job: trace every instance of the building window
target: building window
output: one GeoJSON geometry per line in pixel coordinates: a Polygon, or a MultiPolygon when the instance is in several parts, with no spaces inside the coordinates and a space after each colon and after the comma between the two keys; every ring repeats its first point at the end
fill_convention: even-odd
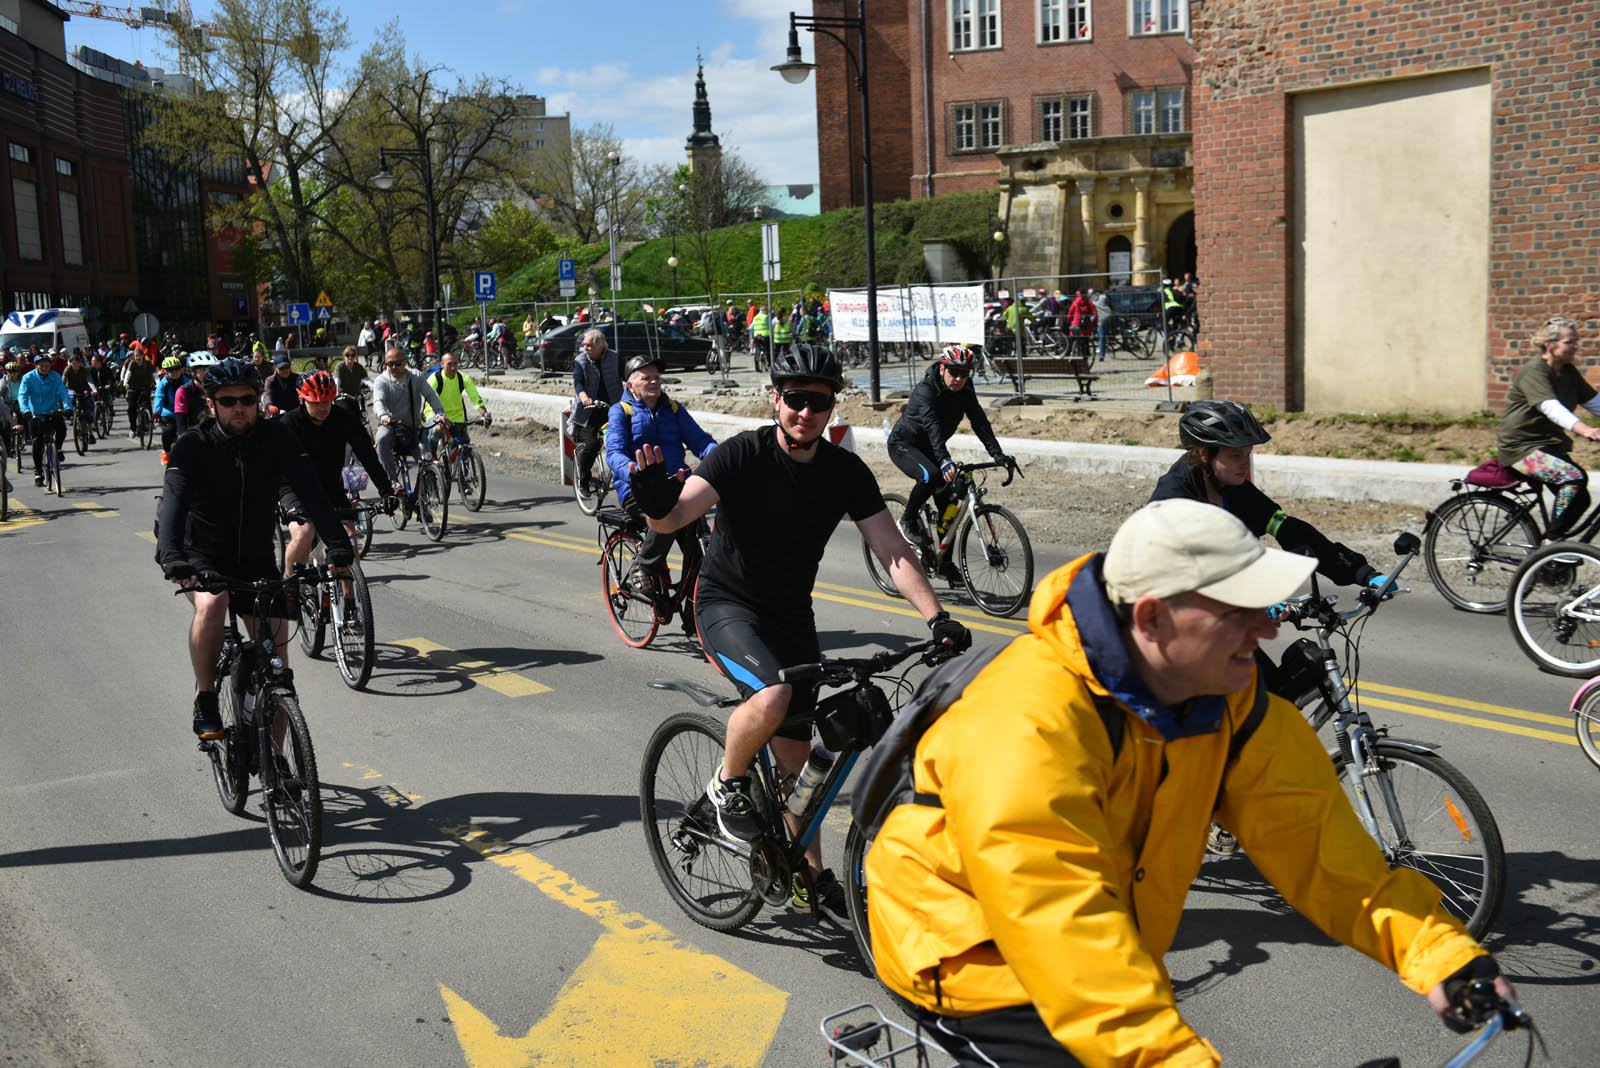
{"type": "Polygon", "coordinates": [[[535,123],[535,127],[536,131],[542,132],[544,129],[544,123],[541,119],[535,123]]]}
{"type": "Polygon", "coordinates": [[[996,101],[978,104],[978,121],[979,147],[985,149],[996,149],[1004,145],[1003,124],[1003,103],[996,101]]]}
{"type": "Polygon", "coordinates": [[[1130,35],[1135,36],[1183,32],[1186,28],[1187,0],[1132,0],[1129,7],[1130,17],[1130,35]]]}
{"type": "Polygon", "coordinates": [[[1067,103],[1067,137],[1074,140],[1092,137],[1091,115],[1092,111],[1092,98],[1086,95],[1068,98],[1067,103]]]}
{"type": "Polygon", "coordinates": [[[36,185],[33,181],[13,177],[12,184],[16,223],[18,255],[20,259],[38,261],[43,259],[43,253],[36,185]]]}
{"type": "Polygon", "coordinates": [[[951,152],[973,151],[976,147],[975,107],[970,104],[958,104],[951,107],[952,132],[951,145],[951,152]]]}
{"type": "Polygon", "coordinates": [[[541,138],[535,140],[535,146],[538,148],[543,148],[545,145],[545,140],[541,138]]]}
{"type": "Polygon", "coordinates": [[[58,194],[61,224],[63,260],[67,266],[82,266],[84,262],[81,226],[78,195],[72,192],[61,190],[58,194]]]}
{"type": "Polygon", "coordinates": [[[1000,0],[950,0],[950,51],[999,48],[1001,44],[1000,27],[1000,0]]]}
{"type": "Polygon", "coordinates": [[[1062,98],[1047,98],[1039,101],[1039,140],[1051,142],[1064,140],[1064,107],[1062,98]]]}
{"type": "Polygon", "coordinates": [[[1183,89],[1169,89],[1157,91],[1157,133],[1177,133],[1185,130],[1185,93],[1183,89]]]}
{"type": "Polygon", "coordinates": [[[1137,135],[1155,133],[1155,92],[1134,92],[1131,96],[1130,133],[1137,135]]]}
{"type": "Polygon", "coordinates": [[[55,160],[55,166],[57,173],[65,176],[72,177],[76,177],[76,166],[73,161],[57,157],[55,160]]]}
{"type": "Polygon", "coordinates": [[[14,142],[8,142],[8,154],[11,159],[22,163],[31,164],[33,160],[33,152],[30,147],[14,142]]]}
{"type": "Polygon", "coordinates": [[[1039,40],[1042,44],[1090,38],[1090,0],[1038,0],[1038,14],[1039,40]]]}

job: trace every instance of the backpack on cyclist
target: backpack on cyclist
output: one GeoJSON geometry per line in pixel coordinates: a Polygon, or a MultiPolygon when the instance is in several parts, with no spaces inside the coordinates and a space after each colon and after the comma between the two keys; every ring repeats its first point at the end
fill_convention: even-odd
{"type": "MultiPolygon", "coordinates": [[[[943,663],[921,682],[874,749],[867,755],[850,803],[853,819],[869,840],[876,836],[891,811],[902,804],[943,808],[939,795],[917,792],[914,783],[914,759],[916,747],[927,730],[957,700],[975,677],[1009,646],[1010,642],[986,647],[943,663]]],[[[1224,770],[1212,811],[1220,805],[1227,770],[1264,718],[1269,694],[1264,677],[1259,677],[1251,709],[1230,740],[1224,770]]],[[[1121,751],[1125,724],[1125,711],[1113,697],[1094,695],[1094,704],[1110,739],[1113,762],[1121,751]]]]}

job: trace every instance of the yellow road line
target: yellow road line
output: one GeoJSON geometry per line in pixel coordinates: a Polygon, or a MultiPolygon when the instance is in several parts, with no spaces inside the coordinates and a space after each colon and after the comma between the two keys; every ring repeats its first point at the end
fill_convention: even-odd
{"type": "Polygon", "coordinates": [[[1361,682],[1361,689],[1447,705],[1452,707],[1561,726],[1571,726],[1571,717],[1534,712],[1498,705],[1377,683],[1361,682]]]}
{"type": "Polygon", "coordinates": [[[138,530],[133,532],[138,536],[148,541],[153,544],[157,543],[158,539],[152,532],[144,530],[138,530]]]}
{"type": "Polygon", "coordinates": [[[74,502],[73,507],[92,515],[105,518],[113,518],[119,515],[118,511],[102,505],[90,502],[74,502]]]}
{"type": "MultiPolygon", "coordinates": [[[[877,602],[813,591],[814,598],[922,620],[921,613],[911,608],[897,606],[895,602],[885,599],[877,602]]],[[[971,630],[1014,636],[1022,631],[1004,627],[970,617],[966,617],[962,619],[971,630]]]]}
{"type": "Polygon", "coordinates": [[[1362,704],[1420,716],[1516,735],[1572,745],[1578,744],[1572,733],[1562,734],[1514,724],[1498,723],[1480,718],[1400,703],[1374,697],[1365,697],[1362,704]]]}
{"type": "MultiPolygon", "coordinates": [[[[1022,634],[1028,631],[1026,623],[982,614],[980,610],[967,609],[945,605],[954,617],[967,621],[974,621],[981,625],[981,629],[996,633],[1022,634]]],[[[853,587],[819,581],[814,585],[818,588],[869,598],[870,602],[854,601],[842,601],[851,604],[868,604],[873,607],[904,604],[900,599],[891,597],[878,590],[853,587]]],[[[921,618],[919,613],[902,610],[902,614],[921,618]]]]}
{"type": "Polygon", "coordinates": [[[430,663],[450,671],[461,673],[476,683],[509,697],[522,697],[551,692],[551,687],[514,672],[493,667],[487,660],[465,660],[457,651],[423,638],[412,638],[390,643],[409,649],[430,663]]]}
{"type": "Polygon", "coordinates": [[[14,533],[48,522],[45,518],[29,507],[19,504],[13,497],[8,504],[9,516],[4,522],[0,522],[0,535],[14,533]]]}

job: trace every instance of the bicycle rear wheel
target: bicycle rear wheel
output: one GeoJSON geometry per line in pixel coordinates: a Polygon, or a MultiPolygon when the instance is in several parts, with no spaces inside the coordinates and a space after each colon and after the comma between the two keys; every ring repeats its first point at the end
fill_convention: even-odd
{"type": "MultiPolygon", "coordinates": [[[[1368,777],[1365,785],[1391,866],[1405,866],[1422,873],[1440,889],[1445,907],[1468,927],[1469,932],[1480,941],[1493,924],[1502,902],[1505,883],[1505,856],[1497,824],[1485,800],[1460,771],[1433,753],[1418,753],[1384,739],[1375,744],[1381,780],[1368,777]]],[[[1340,760],[1337,774],[1354,804],[1355,798],[1348,765],[1340,760]]]]}
{"type": "Polygon", "coordinates": [[[81,415],[75,413],[73,420],[73,434],[74,448],[79,456],[85,456],[88,450],[90,431],[88,422],[81,415]]]}
{"type": "Polygon", "coordinates": [[[486,473],[483,461],[474,448],[466,448],[460,461],[457,476],[462,502],[469,511],[476,512],[481,509],[486,497],[486,473]]]}
{"type": "MultiPolygon", "coordinates": [[[[286,880],[296,887],[306,887],[315,876],[320,856],[322,807],[316,762],[308,727],[295,696],[282,689],[271,691],[268,705],[286,720],[284,751],[274,759],[281,759],[280,772],[264,791],[264,805],[268,829],[276,859],[286,880]]],[[[263,768],[263,782],[267,782],[269,773],[263,768]]]]}
{"type": "Polygon", "coordinates": [[[724,726],[714,718],[700,713],[679,713],[666,719],[649,739],[643,761],[640,786],[641,820],[652,862],[673,900],[696,922],[713,930],[730,931],[747,924],[760,909],[761,899],[753,887],[748,846],[722,835],[714,807],[706,795],[707,784],[721,772],[724,746],[724,726]]]}
{"type": "Polygon", "coordinates": [[[333,621],[333,644],[335,660],[345,684],[353,689],[360,689],[369,680],[375,655],[375,642],[370,591],[364,574],[357,563],[350,567],[350,589],[346,593],[344,581],[336,579],[334,584],[333,621]]]}
{"type": "MultiPolygon", "coordinates": [[[[901,596],[887,571],[877,558],[869,542],[863,537],[862,544],[863,557],[868,574],[876,587],[885,594],[896,597],[901,596]]],[[[903,532],[903,521],[908,503],[907,497],[897,494],[883,494],[884,500],[891,517],[896,523],[903,532]]],[[[922,508],[924,529],[930,532],[935,530],[936,517],[931,502],[922,508]]],[[[921,566],[920,550],[914,544],[910,550],[921,566]]]]}
{"type": "Polygon", "coordinates": [[[602,594],[612,625],[625,644],[635,648],[647,647],[656,635],[660,621],[653,601],[644,600],[624,587],[642,545],[639,536],[627,530],[616,530],[607,541],[603,551],[601,572],[602,594]]]}
{"type": "Polygon", "coordinates": [[[601,506],[611,486],[611,474],[608,467],[602,462],[596,468],[591,478],[591,493],[585,494],[581,472],[574,474],[574,491],[576,502],[581,512],[589,517],[595,515],[601,506]]]}
{"type": "Polygon", "coordinates": [[[1575,713],[1575,729],[1580,746],[1587,757],[1596,767],[1600,769],[1600,690],[1590,692],[1575,713]]]}
{"type": "Polygon", "coordinates": [[[872,843],[860,826],[852,822],[847,833],[844,849],[844,885],[848,915],[854,940],[867,975],[876,977],[868,917],[867,883],[864,868],[865,856],[872,843]]]}
{"type": "Polygon", "coordinates": [[[248,795],[249,767],[249,748],[255,738],[246,732],[253,729],[241,724],[234,680],[230,675],[219,670],[216,681],[219,710],[223,725],[223,737],[204,743],[211,761],[214,781],[223,808],[234,816],[243,813],[248,795]]]}
{"type": "Polygon", "coordinates": [[[420,472],[418,480],[418,503],[419,523],[429,540],[439,543],[445,534],[448,520],[448,503],[441,488],[438,471],[431,466],[420,472]]]}
{"type": "Polygon", "coordinates": [[[43,458],[46,468],[46,490],[59,496],[65,496],[61,478],[61,458],[59,450],[52,440],[46,447],[43,458]]]}
{"type": "Polygon", "coordinates": [[[991,615],[1009,617],[1027,604],[1032,592],[1034,563],[1029,540],[1020,521],[1003,506],[982,504],[961,530],[955,548],[955,556],[968,591],[982,610],[991,615]]]}
{"type": "Polygon", "coordinates": [[[1458,608],[1477,613],[1498,613],[1505,608],[1514,572],[1530,551],[1539,545],[1539,532],[1533,521],[1503,494],[1491,491],[1476,491],[1454,496],[1438,509],[1424,537],[1424,560],[1430,579],[1445,599],[1458,608]]]}
{"type": "Polygon", "coordinates": [[[1507,620],[1516,643],[1542,670],[1569,677],[1584,678],[1600,674],[1600,549],[1584,543],[1562,542],[1543,547],[1529,554],[1512,578],[1507,620]]]}

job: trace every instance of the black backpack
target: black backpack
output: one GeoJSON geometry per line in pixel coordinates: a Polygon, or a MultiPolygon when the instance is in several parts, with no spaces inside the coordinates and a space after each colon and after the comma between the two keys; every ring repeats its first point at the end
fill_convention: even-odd
{"type": "MultiPolygon", "coordinates": [[[[852,795],[851,808],[854,821],[870,842],[877,834],[891,811],[903,803],[943,808],[940,797],[915,790],[913,764],[916,747],[924,733],[961,696],[968,684],[1008,646],[1010,642],[991,646],[945,662],[922,681],[867,758],[852,795]]],[[[1212,811],[1220,804],[1227,771],[1264,717],[1269,694],[1263,679],[1258,681],[1252,708],[1230,741],[1224,773],[1212,811]]],[[[1125,711],[1113,697],[1094,695],[1095,705],[1110,740],[1114,762],[1120,752],[1125,724],[1125,711]]]]}

